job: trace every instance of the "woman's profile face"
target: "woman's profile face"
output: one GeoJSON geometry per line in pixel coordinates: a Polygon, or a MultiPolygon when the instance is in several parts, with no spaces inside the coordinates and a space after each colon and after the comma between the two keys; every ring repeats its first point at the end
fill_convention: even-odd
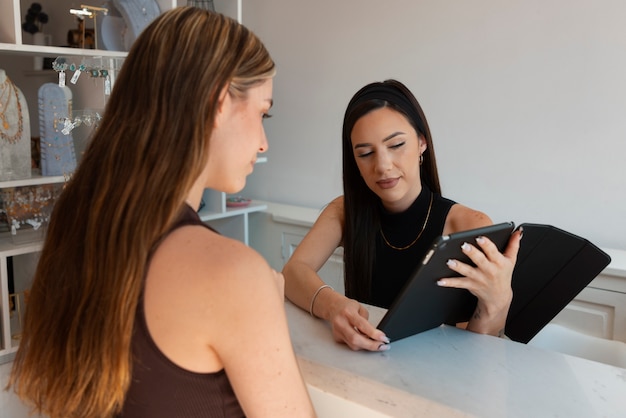
{"type": "Polygon", "coordinates": [[[418,196],[421,190],[421,184],[419,158],[426,149],[426,141],[420,137],[404,115],[388,107],[384,107],[367,113],[356,122],[351,132],[351,141],[354,158],[361,175],[367,185],[382,201],[384,207],[389,211],[396,212],[406,210],[418,196]]]}
{"type": "Polygon", "coordinates": [[[252,173],[258,153],[267,151],[268,144],[263,125],[263,121],[273,104],[272,95],[273,80],[269,79],[261,84],[250,89],[245,98],[235,98],[226,93],[220,106],[211,138],[209,148],[208,174],[206,187],[230,193],[235,193],[241,191],[245,185],[247,176],[252,173]]]}

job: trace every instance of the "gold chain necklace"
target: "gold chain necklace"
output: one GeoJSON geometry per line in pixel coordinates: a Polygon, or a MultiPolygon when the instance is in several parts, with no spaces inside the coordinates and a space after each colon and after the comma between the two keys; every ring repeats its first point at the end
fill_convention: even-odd
{"type": "Polygon", "coordinates": [[[2,85],[2,92],[0,95],[0,117],[3,122],[3,127],[5,130],[9,128],[9,125],[5,117],[5,112],[9,104],[10,98],[9,83],[7,78],[2,85]],[[3,104],[2,102],[5,96],[5,92],[7,97],[6,102],[3,104]]]}
{"type": "Polygon", "coordinates": [[[430,201],[426,217],[423,225],[419,233],[415,239],[411,243],[407,245],[402,247],[398,247],[391,244],[387,239],[384,234],[382,227],[382,225],[380,229],[381,235],[386,245],[395,250],[399,250],[400,251],[405,250],[413,246],[419,239],[423,233],[428,222],[432,207],[433,199],[433,192],[430,196],[430,201]]]}
{"type": "Polygon", "coordinates": [[[8,142],[15,145],[22,137],[23,131],[23,117],[20,99],[17,88],[13,84],[7,76],[5,81],[6,85],[7,99],[6,105],[2,105],[0,116],[4,130],[0,130],[0,136],[8,142]],[[17,110],[18,124],[16,133],[13,135],[9,135],[8,132],[10,125],[7,119],[6,115],[11,99],[11,93],[13,92],[16,100],[17,110]],[[7,132],[3,131],[7,129],[7,132]]]}

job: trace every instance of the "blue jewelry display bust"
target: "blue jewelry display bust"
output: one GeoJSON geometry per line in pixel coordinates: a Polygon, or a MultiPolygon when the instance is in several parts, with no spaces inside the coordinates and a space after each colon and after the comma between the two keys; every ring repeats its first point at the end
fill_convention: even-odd
{"type": "Polygon", "coordinates": [[[72,91],[66,86],[61,87],[55,83],[45,83],[40,88],[38,92],[40,134],[41,172],[43,176],[69,176],[76,169],[76,159],[73,138],[71,132],[63,134],[64,120],[71,117],[72,91]]]}

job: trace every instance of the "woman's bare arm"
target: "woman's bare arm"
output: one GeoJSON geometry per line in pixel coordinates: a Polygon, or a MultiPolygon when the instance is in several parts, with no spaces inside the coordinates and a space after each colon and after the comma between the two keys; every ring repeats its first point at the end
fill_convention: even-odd
{"type": "Polygon", "coordinates": [[[310,230],[296,249],[284,267],[282,272],[285,276],[285,289],[286,295],[293,303],[314,315],[330,322],[335,340],[347,344],[352,350],[366,350],[377,351],[388,348],[384,345],[387,340],[383,333],[367,322],[368,312],[360,303],[328,288],[322,288],[326,283],[319,277],[318,272],[341,243],[343,230],[343,196],[334,200],[326,207],[310,230]]]}
{"type": "Polygon", "coordinates": [[[150,330],[158,346],[172,361],[189,370],[199,372],[214,372],[224,368],[246,417],[311,417],[315,414],[292,347],[284,307],[283,276],[272,269],[260,255],[242,243],[216,234],[202,227],[185,227],[173,232],[155,254],[146,288],[146,314],[150,330]]]}

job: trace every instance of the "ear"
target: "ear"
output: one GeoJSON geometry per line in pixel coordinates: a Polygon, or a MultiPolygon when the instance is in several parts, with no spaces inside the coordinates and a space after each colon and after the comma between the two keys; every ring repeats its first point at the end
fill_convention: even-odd
{"type": "Polygon", "coordinates": [[[420,155],[424,153],[426,151],[427,147],[427,143],[424,137],[420,134],[418,134],[418,145],[419,153],[420,155]]]}
{"type": "Polygon", "coordinates": [[[214,126],[217,126],[221,119],[224,115],[224,113],[230,105],[230,97],[228,91],[229,86],[227,83],[220,92],[218,99],[217,111],[214,123],[214,126]]]}

